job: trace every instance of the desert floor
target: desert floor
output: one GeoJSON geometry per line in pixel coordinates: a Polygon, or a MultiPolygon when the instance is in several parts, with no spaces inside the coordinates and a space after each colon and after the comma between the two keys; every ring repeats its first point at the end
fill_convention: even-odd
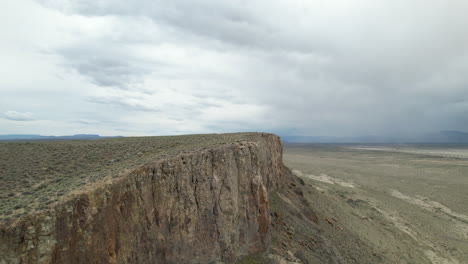
{"type": "Polygon", "coordinates": [[[297,176],[303,179],[308,190],[304,192],[304,197],[318,216],[323,236],[333,244],[346,263],[364,263],[377,261],[381,263],[468,263],[468,146],[434,145],[376,145],[286,144],[284,151],[284,163],[297,176]],[[361,255],[369,260],[359,259],[361,255]]]}

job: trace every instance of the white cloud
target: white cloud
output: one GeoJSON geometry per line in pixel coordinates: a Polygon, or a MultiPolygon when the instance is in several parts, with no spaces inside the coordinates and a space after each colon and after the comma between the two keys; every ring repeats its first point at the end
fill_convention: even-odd
{"type": "Polygon", "coordinates": [[[28,112],[7,111],[6,111],[3,116],[7,119],[15,121],[30,121],[35,120],[32,113],[28,112]]]}

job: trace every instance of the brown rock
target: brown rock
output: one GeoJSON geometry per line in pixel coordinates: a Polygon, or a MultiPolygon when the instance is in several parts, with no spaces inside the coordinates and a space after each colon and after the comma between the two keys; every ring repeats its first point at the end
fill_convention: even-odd
{"type": "Polygon", "coordinates": [[[88,191],[76,194],[53,209],[23,218],[11,226],[0,226],[0,263],[206,263],[218,261],[232,262],[242,255],[266,251],[270,244],[270,217],[268,203],[268,192],[277,188],[281,183],[282,146],[278,137],[270,134],[259,134],[258,140],[250,142],[238,142],[162,159],[130,172],[124,177],[117,178],[110,183],[100,183],[88,191]]]}

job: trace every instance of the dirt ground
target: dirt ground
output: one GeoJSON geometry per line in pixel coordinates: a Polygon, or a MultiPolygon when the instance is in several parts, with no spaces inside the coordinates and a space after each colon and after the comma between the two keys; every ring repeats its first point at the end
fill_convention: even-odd
{"type": "Polygon", "coordinates": [[[270,196],[275,229],[273,235],[272,252],[283,257],[290,262],[305,263],[409,263],[459,264],[468,263],[468,147],[442,146],[404,146],[306,145],[291,144],[284,147],[284,164],[291,169],[292,174],[287,177],[288,187],[270,196]]]}

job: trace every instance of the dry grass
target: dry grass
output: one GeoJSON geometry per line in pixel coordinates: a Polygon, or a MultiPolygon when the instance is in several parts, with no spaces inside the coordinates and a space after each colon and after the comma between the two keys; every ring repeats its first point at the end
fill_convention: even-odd
{"type": "Polygon", "coordinates": [[[94,183],[106,177],[116,177],[121,171],[139,166],[166,156],[171,156],[183,152],[196,150],[238,141],[250,140],[259,135],[252,133],[239,133],[237,134],[222,134],[126,138],[117,138],[87,141],[9,142],[0,142],[0,221],[16,217],[36,211],[46,209],[57,203],[61,197],[72,191],[94,183]]]}

